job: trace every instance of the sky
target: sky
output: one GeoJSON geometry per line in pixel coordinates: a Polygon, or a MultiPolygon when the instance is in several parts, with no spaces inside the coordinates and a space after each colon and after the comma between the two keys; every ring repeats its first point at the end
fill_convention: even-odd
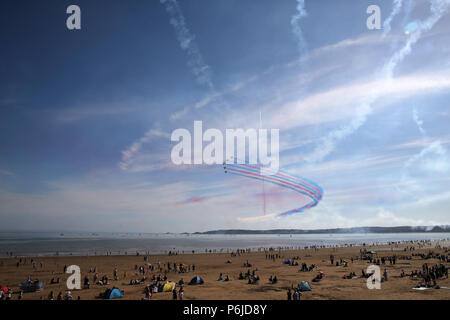
{"type": "Polygon", "coordinates": [[[132,1],[102,0],[40,1],[6,0],[0,3],[0,85],[0,230],[140,232],[190,232],[232,228],[249,229],[291,228],[310,229],[365,226],[450,225],[450,0],[353,0],[345,1],[323,0],[188,0],[136,0],[132,1]],[[310,179],[323,187],[324,195],[317,207],[287,217],[273,218],[275,214],[297,207],[305,200],[293,191],[242,177],[225,174],[221,165],[174,165],[171,161],[171,133],[178,128],[193,130],[194,120],[202,120],[204,129],[264,128],[280,130],[280,166],[284,171],[310,179]],[[67,6],[77,4],[81,10],[81,30],[67,30],[67,6]],[[376,4],[381,8],[381,29],[368,30],[366,7],[376,4]],[[267,214],[262,210],[265,197],[267,214]]]}

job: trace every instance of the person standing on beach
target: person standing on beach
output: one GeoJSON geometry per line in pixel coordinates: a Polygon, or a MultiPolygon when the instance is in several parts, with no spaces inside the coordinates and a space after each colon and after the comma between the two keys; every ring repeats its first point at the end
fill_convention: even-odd
{"type": "Polygon", "coordinates": [[[183,288],[180,288],[179,293],[179,300],[183,300],[184,292],[183,288]]]}
{"type": "Polygon", "coordinates": [[[287,295],[287,299],[288,301],[292,300],[292,294],[291,289],[288,289],[287,295]]]}
{"type": "Polygon", "coordinates": [[[177,300],[177,292],[175,288],[173,291],[173,300],[177,300]]]}

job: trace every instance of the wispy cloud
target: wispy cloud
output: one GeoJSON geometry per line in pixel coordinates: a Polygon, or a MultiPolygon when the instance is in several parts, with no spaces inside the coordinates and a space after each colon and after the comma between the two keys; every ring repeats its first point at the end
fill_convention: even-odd
{"type": "Polygon", "coordinates": [[[8,176],[12,177],[16,175],[12,172],[8,170],[2,169],[0,169],[0,175],[8,176]]]}
{"type": "MultiPolygon", "coordinates": [[[[358,120],[368,115],[368,110],[358,105],[358,102],[366,100],[368,93],[377,96],[389,97],[393,100],[416,95],[424,94],[438,90],[450,88],[450,77],[447,71],[439,74],[427,74],[407,76],[396,78],[394,82],[389,82],[382,80],[371,81],[366,79],[361,79],[360,81],[314,94],[283,105],[278,109],[271,119],[271,126],[286,129],[307,125],[317,124],[346,119],[354,117],[354,125],[348,125],[339,130],[333,131],[329,136],[336,135],[337,137],[342,129],[342,138],[358,124],[358,120]],[[353,116],[360,113],[358,117],[353,116]]],[[[368,107],[372,112],[372,106],[368,107]]]]}
{"type": "MultiPolygon", "coordinates": [[[[312,162],[322,161],[327,156],[334,151],[338,142],[351,135],[359,129],[366,122],[368,117],[373,113],[373,104],[380,96],[380,92],[377,92],[376,88],[369,88],[360,105],[355,111],[353,119],[346,125],[332,131],[324,137],[314,153],[307,159],[312,162]]],[[[438,22],[447,11],[450,5],[450,0],[431,0],[431,9],[432,15],[425,20],[420,22],[418,27],[414,32],[410,34],[405,44],[400,49],[396,51],[377,73],[377,78],[379,78],[387,84],[392,84],[395,82],[393,78],[394,69],[411,53],[413,45],[417,43],[421,38],[422,34],[432,29],[434,25],[438,22]]]]}
{"type": "Polygon", "coordinates": [[[124,114],[132,112],[135,112],[139,109],[134,106],[98,106],[86,107],[80,106],[82,107],[75,107],[53,110],[52,109],[52,114],[56,122],[64,124],[74,123],[79,121],[84,120],[91,118],[95,118],[112,116],[124,114]]]}

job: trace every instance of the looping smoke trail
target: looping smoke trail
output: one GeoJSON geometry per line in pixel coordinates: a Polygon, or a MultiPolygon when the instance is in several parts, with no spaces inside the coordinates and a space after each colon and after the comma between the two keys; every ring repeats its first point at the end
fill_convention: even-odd
{"type": "Polygon", "coordinates": [[[298,46],[301,54],[306,54],[308,49],[307,44],[304,38],[303,33],[300,26],[300,20],[308,15],[305,9],[305,0],[297,0],[297,14],[292,17],[291,20],[291,24],[293,32],[296,36],[298,40],[298,46]]]}
{"type": "MultiPolygon", "coordinates": [[[[403,61],[405,57],[411,53],[413,45],[419,41],[423,33],[428,31],[448,12],[450,5],[450,0],[430,0],[431,6],[430,10],[432,14],[425,21],[419,21],[418,27],[414,32],[410,34],[404,46],[394,53],[378,74],[378,77],[387,81],[393,81],[393,72],[397,65],[403,61]]],[[[373,112],[372,105],[379,96],[373,93],[369,93],[362,105],[357,109],[355,117],[349,124],[331,132],[321,140],[323,141],[306,160],[310,162],[314,162],[322,160],[335,149],[335,144],[339,141],[354,133],[365,123],[367,119],[373,112]]]]}
{"type": "Polygon", "coordinates": [[[208,86],[213,91],[215,91],[211,76],[211,68],[205,63],[197,45],[195,42],[195,36],[190,31],[186,25],[185,19],[177,0],[160,0],[161,4],[163,4],[170,17],[170,24],[174,27],[181,49],[187,52],[188,58],[188,65],[195,76],[198,83],[208,86]]]}
{"type": "Polygon", "coordinates": [[[307,209],[315,207],[323,197],[323,189],[315,183],[304,178],[293,176],[287,173],[280,171],[276,172],[258,165],[254,165],[235,163],[224,165],[225,173],[229,173],[245,177],[263,181],[295,191],[309,198],[310,200],[306,205],[275,215],[278,217],[286,216],[302,212],[307,209]]]}

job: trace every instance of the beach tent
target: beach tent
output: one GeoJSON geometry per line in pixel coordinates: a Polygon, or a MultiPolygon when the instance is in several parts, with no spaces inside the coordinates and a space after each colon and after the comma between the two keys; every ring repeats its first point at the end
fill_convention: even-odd
{"type": "Polygon", "coordinates": [[[291,259],[287,259],[282,263],[285,264],[292,264],[292,263],[291,259]]]}
{"type": "Polygon", "coordinates": [[[192,278],[189,284],[192,285],[203,284],[204,282],[202,278],[198,276],[197,276],[193,278],[192,278]]]}
{"type": "Polygon", "coordinates": [[[162,291],[165,292],[172,292],[176,287],[176,283],[174,282],[168,282],[162,287],[162,291]]]}
{"type": "Polygon", "coordinates": [[[107,289],[105,292],[105,299],[111,299],[122,298],[124,296],[122,291],[119,290],[121,289],[115,288],[111,289],[107,289]]]}
{"type": "Polygon", "coordinates": [[[298,290],[301,291],[310,291],[312,290],[308,282],[306,281],[302,281],[298,286],[298,290]]]}

